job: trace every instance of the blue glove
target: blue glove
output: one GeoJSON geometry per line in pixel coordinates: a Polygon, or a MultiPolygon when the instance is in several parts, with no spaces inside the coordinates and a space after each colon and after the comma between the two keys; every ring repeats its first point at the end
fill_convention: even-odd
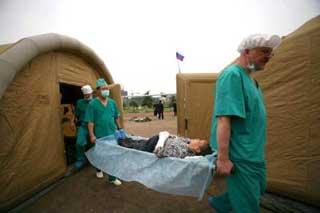
{"type": "Polygon", "coordinates": [[[121,139],[125,139],[126,137],[125,131],[122,129],[120,129],[116,131],[115,134],[117,140],[121,139]]]}
{"type": "Polygon", "coordinates": [[[124,130],[125,129],[121,129],[119,130],[120,134],[120,139],[125,139],[126,138],[126,134],[124,130]]]}

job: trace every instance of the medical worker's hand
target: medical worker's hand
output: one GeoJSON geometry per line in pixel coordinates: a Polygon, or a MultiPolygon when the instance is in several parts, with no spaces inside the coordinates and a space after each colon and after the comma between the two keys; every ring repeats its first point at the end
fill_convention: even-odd
{"type": "Polygon", "coordinates": [[[91,143],[95,143],[96,139],[95,135],[91,135],[93,136],[90,136],[90,141],[91,143]]]}
{"type": "Polygon", "coordinates": [[[126,134],[124,129],[121,128],[119,131],[120,131],[120,135],[121,139],[125,139],[126,138],[126,134]]]}
{"type": "Polygon", "coordinates": [[[126,137],[124,129],[120,128],[122,129],[117,130],[115,133],[115,135],[118,140],[121,139],[125,139],[126,137]]]}
{"type": "Polygon", "coordinates": [[[218,175],[225,176],[229,176],[232,172],[234,166],[232,162],[228,159],[218,159],[217,162],[217,166],[216,171],[218,175]]]}

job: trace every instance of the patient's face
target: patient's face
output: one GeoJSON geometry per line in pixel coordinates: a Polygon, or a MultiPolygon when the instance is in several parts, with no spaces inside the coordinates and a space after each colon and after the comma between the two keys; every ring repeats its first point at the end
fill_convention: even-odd
{"type": "Polygon", "coordinates": [[[198,153],[208,148],[208,144],[209,145],[207,140],[196,139],[192,139],[191,142],[192,146],[196,149],[198,153]]]}

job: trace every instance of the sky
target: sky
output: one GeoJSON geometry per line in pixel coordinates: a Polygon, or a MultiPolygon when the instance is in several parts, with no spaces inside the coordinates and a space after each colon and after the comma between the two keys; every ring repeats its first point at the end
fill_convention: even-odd
{"type": "Polygon", "coordinates": [[[307,21],[316,16],[320,15],[320,0],[168,0],[53,0],[0,0],[0,44],[15,42],[22,38],[45,33],[57,33],[75,38],[93,49],[104,62],[109,70],[115,82],[121,84],[122,88],[131,94],[140,95],[150,90],[151,94],[168,93],[176,93],[176,76],[179,64],[182,73],[199,73],[218,72],[238,56],[237,47],[243,38],[250,34],[257,33],[277,34],[283,36],[291,33],[307,21]],[[182,63],[177,62],[175,54],[177,50],[185,57],[182,63]]]}

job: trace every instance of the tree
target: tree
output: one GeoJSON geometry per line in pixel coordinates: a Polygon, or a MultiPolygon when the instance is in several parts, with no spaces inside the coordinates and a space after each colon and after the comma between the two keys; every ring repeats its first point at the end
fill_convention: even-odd
{"type": "Polygon", "coordinates": [[[138,105],[133,99],[129,104],[129,106],[134,107],[138,107],[138,105]]]}
{"type": "Polygon", "coordinates": [[[169,107],[173,107],[174,103],[176,103],[176,97],[175,96],[171,96],[170,99],[169,107]]]}
{"type": "Polygon", "coordinates": [[[146,106],[150,108],[152,108],[153,104],[153,101],[151,96],[145,96],[142,102],[142,106],[146,106]]]}

